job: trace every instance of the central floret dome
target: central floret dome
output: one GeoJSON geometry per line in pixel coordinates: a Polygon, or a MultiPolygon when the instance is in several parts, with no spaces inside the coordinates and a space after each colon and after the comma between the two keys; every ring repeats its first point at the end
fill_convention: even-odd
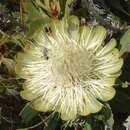
{"type": "Polygon", "coordinates": [[[73,44],[74,43],[68,43],[68,45],[60,46],[60,45],[55,48],[54,54],[50,54],[50,56],[48,56],[51,64],[52,64],[52,74],[55,75],[55,79],[54,80],[58,82],[56,84],[62,85],[60,86],[64,87],[69,87],[76,86],[79,84],[91,79],[96,76],[94,73],[95,66],[96,64],[96,60],[91,52],[86,50],[86,49],[73,44]]]}

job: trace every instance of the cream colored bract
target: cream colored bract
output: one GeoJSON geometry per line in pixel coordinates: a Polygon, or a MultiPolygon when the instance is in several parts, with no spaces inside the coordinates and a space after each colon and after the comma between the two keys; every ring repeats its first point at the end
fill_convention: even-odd
{"type": "Polygon", "coordinates": [[[34,36],[34,43],[26,45],[23,53],[19,53],[17,57],[16,73],[20,76],[25,79],[25,81],[21,95],[24,99],[31,101],[33,106],[36,110],[44,112],[48,111],[52,111],[59,112],[63,120],[70,120],[76,117],[76,115],[80,115],[85,116],[91,113],[95,113],[102,109],[103,104],[99,101],[107,101],[111,99],[115,94],[115,90],[113,87],[115,80],[120,74],[120,70],[122,66],[123,62],[119,57],[118,49],[115,48],[116,44],[116,40],[111,38],[110,42],[104,45],[104,40],[106,35],[106,31],[104,27],[100,26],[95,27],[81,26],[80,28],[78,18],[74,16],[70,16],[69,18],[61,20],[53,20],[48,26],[49,33],[42,29],[37,31],[34,36]]]}

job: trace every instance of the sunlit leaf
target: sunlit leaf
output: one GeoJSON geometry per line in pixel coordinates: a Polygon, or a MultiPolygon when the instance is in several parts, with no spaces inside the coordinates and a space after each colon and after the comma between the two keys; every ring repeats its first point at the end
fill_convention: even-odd
{"type": "Polygon", "coordinates": [[[121,48],[120,51],[120,55],[121,55],[126,52],[129,52],[130,50],[130,29],[126,32],[125,32],[120,41],[121,48]]]}

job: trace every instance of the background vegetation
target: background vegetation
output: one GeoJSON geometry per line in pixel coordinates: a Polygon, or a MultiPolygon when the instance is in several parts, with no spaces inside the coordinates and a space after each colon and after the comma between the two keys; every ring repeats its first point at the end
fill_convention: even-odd
{"type": "Polygon", "coordinates": [[[60,5],[56,5],[56,8],[51,7],[46,5],[39,4],[41,0],[0,0],[0,130],[63,130],[117,130],[124,130],[130,126],[130,120],[128,117],[130,113],[130,90],[129,86],[130,78],[130,28],[130,0],[59,0],[60,5]],[[53,114],[47,113],[41,113],[36,111],[32,109],[28,103],[19,96],[23,80],[18,78],[14,71],[15,61],[16,54],[23,49],[24,45],[28,42],[27,37],[34,33],[41,25],[49,21],[50,18],[57,18],[61,19],[65,15],[69,15],[67,14],[72,14],[78,16],[81,22],[81,24],[85,24],[94,26],[99,24],[106,27],[108,31],[106,41],[112,37],[116,38],[118,42],[118,46],[117,46],[120,50],[120,55],[124,60],[124,65],[122,70],[122,74],[116,82],[115,87],[117,91],[116,95],[114,99],[108,103],[105,103],[102,111],[96,114],[85,117],[78,117],[74,120],[70,122],[63,122],[59,117],[57,113],[53,114]],[[126,122],[126,118],[128,118],[126,122]]]}

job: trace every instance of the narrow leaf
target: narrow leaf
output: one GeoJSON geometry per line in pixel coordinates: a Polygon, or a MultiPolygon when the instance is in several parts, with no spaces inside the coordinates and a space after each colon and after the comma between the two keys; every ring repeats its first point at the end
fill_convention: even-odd
{"type": "Polygon", "coordinates": [[[59,120],[59,116],[58,113],[55,113],[55,114],[51,116],[48,122],[48,126],[43,130],[56,130],[56,126],[57,126],[59,120]]]}
{"type": "Polygon", "coordinates": [[[20,113],[21,118],[22,116],[22,120],[24,123],[28,123],[31,122],[34,117],[37,117],[35,116],[39,113],[33,109],[30,105],[31,104],[26,104],[22,111],[20,113]]]}
{"type": "Polygon", "coordinates": [[[70,15],[70,13],[72,10],[72,5],[74,1],[75,0],[66,0],[65,9],[65,17],[69,15],[70,15]]]}

